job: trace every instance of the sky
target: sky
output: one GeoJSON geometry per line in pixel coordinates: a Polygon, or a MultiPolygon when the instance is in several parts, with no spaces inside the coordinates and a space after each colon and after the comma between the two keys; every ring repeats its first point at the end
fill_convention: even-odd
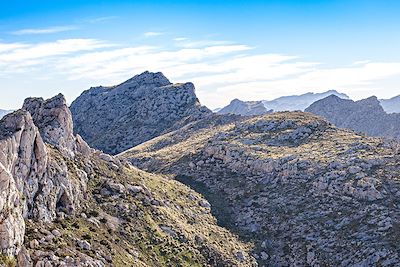
{"type": "Polygon", "coordinates": [[[381,98],[390,98],[400,93],[400,1],[390,0],[331,0],[231,1],[210,0],[196,1],[118,1],[52,0],[8,1],[0,0],[0,109],[18,109],[22,104],[24,99],[31,96],[48,98],[62,92],[70,103],[84,91],[93,86],[118,84],[143,71],[163,72],[172,82],[194,82],[200,102],[212,109],[226,105],[234,98],[245,100],[270,100],[279,96],[315,92],[321,92],[333,89],[347,94],[355,100],[375,95],[381,98]]]}

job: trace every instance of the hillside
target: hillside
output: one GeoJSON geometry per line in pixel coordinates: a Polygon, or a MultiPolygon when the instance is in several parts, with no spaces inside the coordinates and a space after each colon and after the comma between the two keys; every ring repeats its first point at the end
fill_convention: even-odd
{"type": "Polygon", "coordinates": [[[200,104],[195,94],[193,83],[173,84],[161,73],[144,72],[119,85],[110,87],[96,87],[83,92],[71,105],[74,123],[74,132],[80,135],[90,146],[111,154],[116,154],[180,126],[190,121],[205,117],[211,114],[210,110],[200,104]]]}
{"type": "Polygon", "coordinates": [[[316,102],[306,109],[307,112],[310,112],[323,117],[337,126],[342,128],[346,128],[367,134],[371,136],[376,136],[390,138],[400,138],[400,114],[395,113],[391,114],[387,114],[376,97],[372,97],[358,101],[346,100],[332,95],[316,102]]]}
{"type": "Polygon", "coordinates": [[[398,175],[400,170],[399,145],[386,143],[379,139],[366,137],[348,130],[338,129],[321,118],[303,112],[281,112],[250,118],[231,116],[214,116],[210,119],[194,122],[180,129],[156,138],[122,153],[118,158],[127,158],[135,165],[152,172],[170,175],[199,191],[208,199],[220,224],[237,233],[245,240],[252,240],[255,244],[255,256],[261,266],[395,266],[400,264],[398,240],[399,236],[400,214],[397,204],[400,197],[400,181],[398,175]]]}
{"type": "Polygon", "coordinates": [[[22,109],[5,116],[0,122],[0,233],[0,266],[183,266],[255,266],[250,254],[251,246],[240,241],[235,235],[216,225],[216,221],[211,213],[209,203],[200,195],[186,186],[167,177],[144,172],[124,161],[90,148],[79,136],[74,136],[72,132],[72,118],[63,96],[59,95],[51,99],[31,98],[26,100],[22,109]]]}

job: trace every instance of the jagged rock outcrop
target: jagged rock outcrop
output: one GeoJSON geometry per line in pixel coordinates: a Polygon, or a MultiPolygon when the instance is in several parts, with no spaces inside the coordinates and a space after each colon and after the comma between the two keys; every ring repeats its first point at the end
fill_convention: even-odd
{"type": "Polygon", "coordinates": [[[76,149],[76,141],[73,132],[73,127],[72,116],[70,111],[66,104],[66,101],[63,95],[60,94],[50,99],[46,100],[42,98],[29,98],[24,101],[23,109],[28,111],[32,115],[35,125],[39,126],[40,133],[45,142],[56,146],[60,150],[71,156],[73,156],[76,149]]]}
{"type": "Polygon", "coordinates": [[[400,95],[387,99],[380,99],[379,101],[385,112],[390,113],[400,113],[400,95]]]}
{"type": "Polygon", "coordinates": [[[238,99],[235,99],[231,101],[229,105],[217,111],[218,114],[232,114],[246,116],[259,115],[263,115],[272,112],[272,110],[267,110],[267,109],[262,102],[263,101],[242,101],[238,99]]]}
{"type": "Polygon", "coordinates": [[[335,90],[331,90],[321,93],[308,93],[300,95],[286,96],[280,97],[276,99],[272,100],[268,100],[262,101],[265,106],[270,109],[274,111],[303,111],[313,103],[330,95],[335,95],[343,99],[349,99],[349,97],[345,94],[340,93],[335,90]]]}
{"type": "Polygon", "coordinates": [[[396,266],[400,264],[397,226],[400,222],[400,213],[396,203],[400,201],[400,183],[398,176],[400,169],[399,144],[357,134],[349,130],[337,128],[320,117],[304,112],[279,112],[255,117],[218,116],[192,123],[178,130],[148,141],[121,154],[120,158],[127,158],[135,165],[150,171],[170,175],[194,188],[206,196],[220,224],[255,243],[254,256],[259,262],[259,266],[396,266]]]}
{"type": "Polygon", "coordinates": [[[109,87],[95,87],[84,92],[71,104],[75,130],[91,146],[112,154],[116,154],[186,123],[209,115],[212,112],[205,107],[201,106],[194,92],[194,87],[193,83],[173,84],[160,72],[156,73],[144,72],[117,86],[109,87]]]}
{"type": "MultiPolygon", "coordinates": [[[[53,133],[65,133],[61,130],[66,126],[63,122],[50,125],[43,121],[38,121],[39,128],[35,125],[34,120],[29,112],[25,110],[20,110],[6,116],[1,120],[0,129],[0,162],[2,181],[1,189],[4,191],[1,200],[5,201],[0,212],[4,218],[0,232],[4,242],[1,246],[2,253],[8,255],[18,253],[21,248],[25,228],[23,218],[30,218],[46,222],[54,221],[57,210],[71,213],[75,211],[79,205],[85,198],[86,181],[84,175],[73,179],[68,172],[66,162],[60,161],[56,158],[52,157],[42,138],[41,133],[46,137],[45,141],[65,150],[65,142],[60,138],[53,139],[53,133]]],[[[57,121],[62,109],[66,109],[65,101],[60,104],[57,97],[46,102],[55,112],[59,108],[58,112],[46,114],[46,120],[50,123],[57,121]]],[[[32,111],[36,119],[44,118],[38,115],[42,112],[32,111]]]]}
{"type": "Polygon", "coordinates": [[[342,128],[346,128],[367,134],[371,136],[376,136],[390,138],[400,138],[400,114],[387,114],[381,106],[379,101],[376,97],[372,97],[358,101],[346,100],[333,95],[330,96],[316,102],[306,109],[306,111],[323,117],[337,126],[342,128]]]}
{"type": "Polygon", "coordinates": [[[0,266],[125,266],[254,266],[254,260],[250,254],[251,245],[242,242],[230,232],[216,225],[209,206],[202,196],[180,183],[164,177],[147,173],[136,168],[124,161],[90,148],[81,137],[72,135],[72,119],[62,94],[48,100],[33,98],[25,100],[24,108],[6,116],[0,122],[0,266]]]}

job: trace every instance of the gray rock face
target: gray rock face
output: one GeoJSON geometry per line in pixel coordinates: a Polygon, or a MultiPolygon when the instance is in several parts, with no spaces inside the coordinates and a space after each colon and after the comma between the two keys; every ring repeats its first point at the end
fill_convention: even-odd
{"type": "MultiPolygon", "coordinates": [[[[49,222],[55,220],[57,211],[62,211],[66,213],[73,213],[85,198],[86,184],[86,176],[81,172],[74,180],[68,170],[66,160],[62,160],[62,154],[55,158],[52,148],[46,146],[45,141],[63,151],[68,151],[72,153],[72,147],[74,147],[75,137],[67,135],[72,132],[72,128],[68,128],[68,124],[72,119],[70,113],[65,113],[63,97],[59,96],[47,101],[32,99],[26,101],[24,108],[32,111],[34,119],[27,110],[20,110],[5,116],[0,122],[0,189],[1,193],[0,204],[0,215],[2,219],[0,225],[0,243],[1,253],[8,255],[17,255],[21,249],[25,228],[24,219],[30,218],[44,222],[49,222]],[[34,124],[36,119],[39,128],[34,124]],[[41,133],[45,136],[43,141],[41,133]]],[[[84,146],[81,141],[80,147],[84,146]]],[[[79,151],[74,149],[74,153],[79,151]]]]}
{"type": "Polygon", "coordinates": [[[400,95],[389,99],[381,99],[379,100],[381,105],[386,112],[389,113],[400,113],[400,95]]]}
{"type": "MultiPolygon", "coordinates": [[[[151,235],[158,231],[164,231],[157,226],[165,224],[164,233],[157,242],[164,254],[173,266],[185,266],[197,261],[202,266],[219,264],[225,266],[239,266],[235,255],[236,251],[242,251],[244,256],[240,266],[254,266],[254,259],[250,254],[250,246],[242,242],[226,230],[217,226],[210,210],[201,206],[196,202],[202,202],[201,196],[183,185],[166,178],[147,173],[137,169],[123,160],[92,149],[78,136],[72,136],[72,119],[63,96],[60,95],[48,100],[33,98],[25,100],[24,108],[5,116],[0,123],[0,266],[16,266],[20,267],[35,266],[120,266],[122,256],[127,266],[144,266],[163,265],[165,260],[161,261],[153,248],[151,235]],[[197,257],[194,261],[176,256],[183,248],[197,257]],[[144,249],[139,246],[141,240],[149,245],[144,249]],[[217,248],[214,239],[221,243],[217,248]],[[193,198],[189,200],[186,196],[190,194],[193,198]],[[212,233],[213,239],[208,241],[212,233]]],[[[166,83],[161,77],[155,83],[166,83]]]]}
{"type": "Polygon", "coordinates": [[[235,99],[231,101],[229,105],[221,109],[216,113],[221,114],[230,114],[246,116],[257,115],[261,115],[266,114],[273,111],[268,111],[267,109],[262,102],[263,101],[242,101],[238,99],[235,99]]]}
{"type": "Polygon", "coordinates": [[[333,95],[330,96],[316,102],[306,109],[306,111],[324,117],[329,121],[339,127],[351,129],[360,132],[373,136],[392,138],[400,138],[400,114],[387,114],[382,107],[376,97],[372,97],[359,101],[345,100],[333,95]]]}
{"type": "Polygon", "coordinates": [[[335,95],[343,99],[349,99],[349,97],[345,94],[340,93],[334,90],[330,90],[322,93],[308,93],[300,95],[286,96],[282,97],[269,101],[262,101],[265,106],[276,111],[293,111],[298,110],[303,111],[313,103],[330,95],[335,95]]]}
{"type": "Polygon", "coordinates": [[[31,114],[35,125],[37,125],[45,142],[54,145],[59,149],[71,156],[73,156],[76,144],[75,138],[73,132],[72,115],[66,104],[66,101],[63,95],[60,94],[50,99],[45,100],[41,98],[29,98],[24,101],[23,108],[31,114]]]}
{"type": "Polygon", "coordinates": [[[86,140],[90,146],[112,154],[116,154],[159,135],[183,124],[210,115],[211,111],[200,105],[194,91],[193,83],[177,84],[171,84],[167,78],[161,73],[144,72],[117,86],[109,87],[95,87],[86,91],[72,103],[71,107],[74,123],[74,130],[86,140]]]}

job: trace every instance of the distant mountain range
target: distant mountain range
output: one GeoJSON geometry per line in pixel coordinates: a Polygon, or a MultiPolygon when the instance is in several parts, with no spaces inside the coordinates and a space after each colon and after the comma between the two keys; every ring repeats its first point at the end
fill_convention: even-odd
{"type": "Polygon", "coordinates": [[[0,108],[0,119],[7,114],[12,112],[13,111],[7,110],[1,110],[0,108]]]}
{"type": "MultiPolygon", "coordinates": [[[[213,111],[220,114],[227,114],[227,113],[239,115],[258,115],[265,114],[271,110],[275,112],[282,111],[303,111],[316,101],[323,99],[331,95],[344,99],[350,100],[349,96],[346,95],[335,90],[331,90],[321,93],[313,93],[311,92],[299,95],[283,96],[272,100],[250,101],[245,101],[237,99],[232,100],[227,107],[214,109],[213,111]],[[261,108],[261,103],[264,105],[265,109],[261,108]]],[[[400,113],[400,95],[389,99],[379,99],[378,101],[386,113],[400,113]]]]}
{"type": "Polygon", "coordinates": [[[212,111],[221,114],[250,115],[260,115],[265,114],[269,112],[286,111],[294,111],[298,110],[303,111],[313,103],[318,100],[322,99],[330,95],[336,95],[341,98],[346,99],[350,98],[345,94],[340,93],[335,90],[331,90],[321,93],[307,93],[300,95],[283,96],[272,100],[250,101],[244,101],[237,99],[232,100],[229,105],[223,108],[219,108],[212,111]]]}
{"type": "Polygon", "coordinates": [[[400,95],[399,95],[389,99],[379,99],[380,103],[385,111],[388,113],[400,113],[400,95]]]}
{"type": "Polygon", "coordinates": [[[308,93],[300,95],[284,96],[270,101],[266,100],[262,101],[266,108],[271,109],[275,111],[293,111],[298,110],[303,111],[313,103],[318,100],[322,99],[330,95],[335,95],[343,99],[350,99],[346,94],[340,93],[335,90],[330,90],[322,93],[308,93]]]}
{"type": "Polygon", "coordinates": [[[396,113],[390,114],[386,113],[382,106],[380,101],[374,96],[363,100],[355,101],[340,98],[334,95],[331,95],[321,100],[317,101],[304,111],[310,112],[323,117],[338,127],[351,129],[356,131],[365,133],[371,136],[376,136],[392,138],[400,138],[400,114],[396,113]]]}
{"type": "Polygon", "coordinates": [[[267,110],[267,109],[262,102],[263,101],[242,101],[238,99],[235,99],[231,101],[229,105],[217,111],[217,113],[222,114],[233,114],[245,116],[257,115],[261,115],[265,114],[270,113],[273,111],[271,110],[267,110]]]}

